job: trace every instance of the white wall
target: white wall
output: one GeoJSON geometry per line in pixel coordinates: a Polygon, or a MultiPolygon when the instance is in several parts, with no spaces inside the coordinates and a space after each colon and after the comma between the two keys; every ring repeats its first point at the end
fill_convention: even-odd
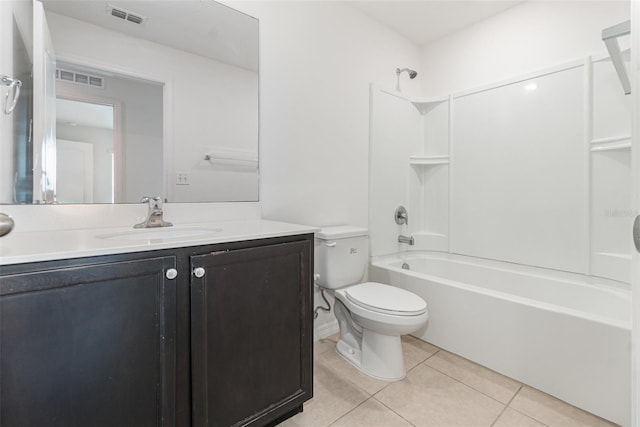
{"type": "MultiPolygon", "coordinates": [[[[229,5],[260,19],[261,129],[261,197],[264,216],[268,218],[317,225],[343,224],[368,225],[368,149],[369,127],[369,82],[375,82],[390,88],[395,87],[397,67],[416,67],[419,61],[419,49],[402,37],[372,20],[350,6],[341,2],[310,1],[300,2],[259,2],[227,1],[229,5]]],[[[405,93],[418,92],[420,79],[408,80],[402,84],[405,93]]]]}
{"type": "Polygon", "coordinates": [[[534,1],[521,4],[484,21],[425,46],[422,51],[422,81],[425,94],[437,95],[469,89],[587,56],[591,54],[604,52],[605,48],[601,38],[601,30],[629,18],[629,1],[534,1]]]}
{"type": "MultiPolygon", "coordinates": [[[[264,218],[314,225],[351,224],[368,227],[369,82],[375,82],[390,88],[396,87],[396,67],[416,67],[419,61],[419,48],[345,3],[318,1],[292,2],[265,1],[261,2],[227,1],[230,6],[260,19],[260,130],[261,200],[264,218]]],[[[324,335],[335,316],[322,313],[315,323],[317,335],[324,335]]],[[[419,79],[402,83],[403,91],[409,94],[419,92],[419,79]]],[[[322,301],[316,293],[316,305],[322,301]]]]}

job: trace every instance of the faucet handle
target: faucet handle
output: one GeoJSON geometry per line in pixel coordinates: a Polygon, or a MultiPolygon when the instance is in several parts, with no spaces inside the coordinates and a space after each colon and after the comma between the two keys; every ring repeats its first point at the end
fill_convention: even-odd
{"type": "Polygon", "coordinates": [[[143,196],[140,201],[142,203],[146,203],[148,204],[150,209],[162,209],[163,200],[161,197],[157,196],[153,197],[149,196],[143,196]]]}
{"type": "Polygon", "coordinates": [[[408,225],[408,213],[405,207],[403,206],[397,206],[399,207],[395,210],[394,217],[396,224],[401,225],[408,225]]]}
{"type": "Polygon", "coordinates": [[[152,200],[153,204],[152,205],[154,209],[162,209],[163,201],[163,200],[161,197],[157,196],[155,197],[153,197],[152,200]]]}

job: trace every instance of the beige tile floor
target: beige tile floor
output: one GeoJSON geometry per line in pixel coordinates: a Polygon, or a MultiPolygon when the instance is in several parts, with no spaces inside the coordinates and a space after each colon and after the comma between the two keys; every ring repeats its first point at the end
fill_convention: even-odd
{"type": "Polygon", "coordinates": [[[314,398],[304,405],[304,411],[280,425],[286,427],[356,427],[360,426],[373,427],[532,427],[615,426],[609,422],[495,372],[415,338],[403,336],[403,346],[407,376],[402,381],[388,382],[374,379],[363,374],[353,367],[335,352],[336,335],[315,343],[314,354],[314,398]]]}

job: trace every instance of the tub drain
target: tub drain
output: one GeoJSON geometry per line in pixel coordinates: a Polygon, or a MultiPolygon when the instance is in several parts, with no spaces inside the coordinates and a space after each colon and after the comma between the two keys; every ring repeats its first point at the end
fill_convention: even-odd
{"type": "Polygon", "coordinates": [[[401,268],[406,270],[410,270],[410,268],[409,264],[405,262],[405,263],[402,264],[401,268]]]}

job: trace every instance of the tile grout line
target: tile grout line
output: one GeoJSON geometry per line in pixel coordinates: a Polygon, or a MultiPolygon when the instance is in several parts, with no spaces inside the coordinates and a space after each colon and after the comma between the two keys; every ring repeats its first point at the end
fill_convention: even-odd
{"type": "Polygon", "coordinates": [[[520,414],[525,417],[530,419],[542,425],[542,426],[549,427],[549,425],[530,415],[519,410],[509,406],[510,409],[520,414]]]}
{"type": "Polygon", "coordinates": [[[433,354],[430,355],[421,362],[419,364],[424,362],[430,359],[440,352],[443,349],[437,348],[437,352],[436,350],[433,354]]]}
{"type": "Polygon", "coordinates": [[[513,395],[509,401],[504,407],[500,413],[493,422],[490,427],[493,427],[498,420],[499,420],[506,410],[507,408],[514,409],[509,406],[523,387],[522,383],[517,390],[513,395]]]}
{"type": "MultiPolygon", "coordinates": [[[[454,377],[453,377],[446,373],[432,366],[422,363],[426,367],[432,369],[445,376],[463,385],[468,388],[477,392],[503,405],[508,406],[508,404],[506,404],[480,390],[477,389],[454,377]]],[[[518,382],[520,386],[519,390],[513,395],[515,396],[523,385],[522,383],[518,382]]],[[[508,376],[504,378],[509,378],[508,376]]],[[[512,398],[509,402],[514,398],[512,398]]]]}
{"type": "MultiPolygon", "coordinates": [[[[411,368],[407,370],[406,369],[405,378],[409,373],[428,360],[440,351],[440,349],[437,350],[437,351],[424,359],[411,368]]],[[[377,391],[374,395],[378,393],[377,391]]],[[[429,365],[424,365],[427,366],[429,365]]]]}
{"type": "MultiPolygon", "coordinates": [[[[484,369],[486,369],[498,375],[511,380],[519,384],[519,388],[511,398],[507,404],[500,401],[480,390],[479,390],[468,384],[451,376],[445,372],[435,367],[424,363],[432,357],[427,358],[422,364],[427,367],[431,368],[444,375],[500,403],[508,407],[522,415],[548,427],[548,425],[541,420],[534,416],[521,411],[515,408],[510,406],[513,401],[516,397],[523,389],[524,387],[528,387],[540,391],[527,384],[523,383],[486,367],[456,354],[451,353],[478,366],[484,369]]],[[[550,395],[552,398],[560,400],[563,403],[598,418],[602,418],[583,409],[550,395]]],[[[604,419],[605,421],[610,422],[609,420],[604,419]]],[[[504,409],[501,414],[504,412],[504,409]]]]}
{"type": "Polygon", "coordinates": [[[405,421],[410,425],[414,427],[415,427],[415,424],[412,423],[390,407],[383,402],[377,399],[374,394],[374,396],[372,396],[372,398],[382,405],[405,421]]]}
{"type": "Polygon", "coordinates": [[[335,420],[328,424],[327,427],[329,427],[333,425],[349,414],[351,413],[358,408],[368,401],[374,397],[370,394],[369,397],[362,402],[339,417],[335,420]]]}
{"type": "Polygon", "coordinates": [[[515,380],[512,378],[491,370],[481,365],[477,364],[476,365],[483,368],[495,373],[503,377],[511,380],[519,384],[518,390],[514,394],[511,398],[508,403],[505,403],[470,385],[460,380],[433,366],[424,363],[432,357],[430,357],[421,362],[424,366],[432,369],[440,373],[457,382],[462,384],[471,389],[505,406],[509,406],[515,397],[520,391],[525,384],[515,380]]]}
{"type": "Polygon", "coordinates": [[[516,408],[510,406],[513,401],[519,393],[523,390],[525,386],[531,388],[531,387],[525,384],[522,384],[522,385],[518,391],[509,402],[508,407],[513,410],[524,416],[533,420],[547,427],[549,425],[545,423],[534,416],[521,411],[516,408]]]}
{"type": "Polygon", "coordinates": [[[511,404],[516,397],[524,387],[525,385],[521,383],[520,382],[520,386],[506,405],[508,407],[510,407],[511,404]]]}
{"type": "MultiPolygon", "coordinates": [[[[375,397],[391,384],[394,382],[390,382],[390,383],[386,385],[381,389],[376,392],[371,396],[374,400],[382,405],[412,426],[415,427],[415,424],[412,423],[400,414],[387,405],[375,397]]],[[[436,354],[440,352],[441,348],[437,348],[437,350],[408,370],[406,371],[405,378],[406,378],[408,374],[422,364],[427,360],[432,357],[436,354]]]]}

